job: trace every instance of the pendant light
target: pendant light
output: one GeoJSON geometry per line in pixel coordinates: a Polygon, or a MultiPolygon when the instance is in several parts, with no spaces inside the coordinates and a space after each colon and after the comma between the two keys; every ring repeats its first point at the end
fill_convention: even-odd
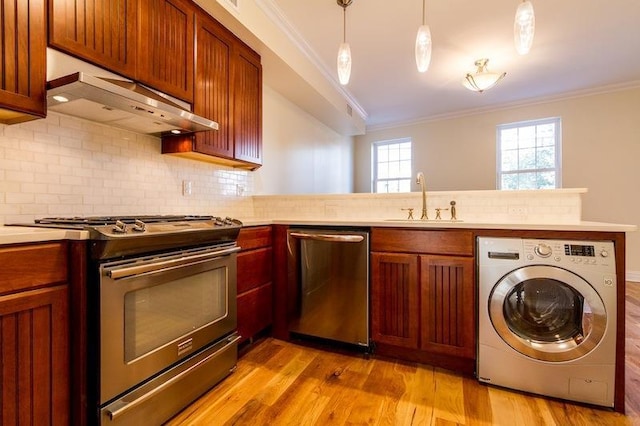
{"type": "Polygon", "coordinates": [[[419,28],[417,33],[415,47],[415,58],[417,67],[419,72],[423,73],[427,71],[430,65],[432,48],[432,42],[430,29],[428,25],[426,25],[426,8],[425,6],[426,0],[423,0],[422,20],[422,24],[419,28]]]}
{"type": "Polygon", "coordinates": [[[514,41],[517,52],[521,55],[527,54],[531,48],[534,36],[535,26],[535,18],[533,6],[530,0],[526,0],[519,5],[516,12],[514,23],[514,41]]]}
{"type": "Polygon", "coordinates": [[[496,85],[506,74],[506,72],[500,73],[491,72],[487,70],[488,59],[480,59],[474,62],[477,69],[475,73],[467,73],[462,82],[463,86],[470,90],[478,92],[482,92],[496,85]]]}
{"type": "Polygon", "coordinates": [[[350,47],[346,40],[346,9],[352,2],[352,0],[337,0],[337,4],[343,8],[343,42],[340,44],[337,59],[337,69],[339,80],[342,85],[348,84],[350,77],[352,61],[350,47]]]}

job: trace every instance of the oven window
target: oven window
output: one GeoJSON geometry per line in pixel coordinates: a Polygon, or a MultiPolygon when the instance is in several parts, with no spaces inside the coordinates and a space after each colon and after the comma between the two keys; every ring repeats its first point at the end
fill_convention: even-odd
{"type": "Polygon", "coordinates": [[[510,330],[523,339],[546,343],[560,342],[577,337],[584,336],[583,321],[584,297],[573,288],[562,282],[547,278],[537,278],[524,281],[513,287],[507,296],[503,306],[505,319],[510,330]]]}
{"type": "Polygon", "coordinates": [[[228,316],[227,293],[227,268],[222,267],[130,292],[125,295],[125,362],[129,362],[165,345],[202,327],[228,316]]]}

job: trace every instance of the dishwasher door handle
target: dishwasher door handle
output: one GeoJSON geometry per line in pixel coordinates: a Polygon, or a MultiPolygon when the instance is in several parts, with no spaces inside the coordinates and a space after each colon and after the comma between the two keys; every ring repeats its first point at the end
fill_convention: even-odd
{"type": "Polygon", "coordinates": [[[335,234],[314,234],[299,232],[291,232],[289,236],[296,238],[310,240],[330,242],[351,243],[358,243],[363,241],[364,237],[361,235],[335,234]]]}

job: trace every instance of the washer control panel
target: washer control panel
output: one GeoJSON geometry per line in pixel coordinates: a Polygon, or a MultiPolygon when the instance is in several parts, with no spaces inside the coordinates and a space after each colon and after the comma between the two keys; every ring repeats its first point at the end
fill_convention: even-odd
{"type": "Polygon", "coordinates": [[[556,264],[568,263],[572,264],[595,265],[609,265],[613,263],[614,259],[614,246],[612,241],[574,241],[552,240],[545,240],[523,239],[524,260],[531,262],[538,262],[556,264]]]}

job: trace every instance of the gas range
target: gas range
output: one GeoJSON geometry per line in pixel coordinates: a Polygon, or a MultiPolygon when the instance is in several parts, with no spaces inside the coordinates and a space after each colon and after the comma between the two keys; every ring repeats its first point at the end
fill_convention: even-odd
{"type": "Polygon", "coordinates": [[[127,215],[123,216],[54,217],[36,219],[34,224],[20,224],[24,226],[31,226],[68,229],[79,229],[88,231],[91,244],[91,258],[96,259],[108,259],[125,256],[152,253],[156,252],[203,245],[235,243],[243,222],[236,219],[202,215],[127,215]]]}

